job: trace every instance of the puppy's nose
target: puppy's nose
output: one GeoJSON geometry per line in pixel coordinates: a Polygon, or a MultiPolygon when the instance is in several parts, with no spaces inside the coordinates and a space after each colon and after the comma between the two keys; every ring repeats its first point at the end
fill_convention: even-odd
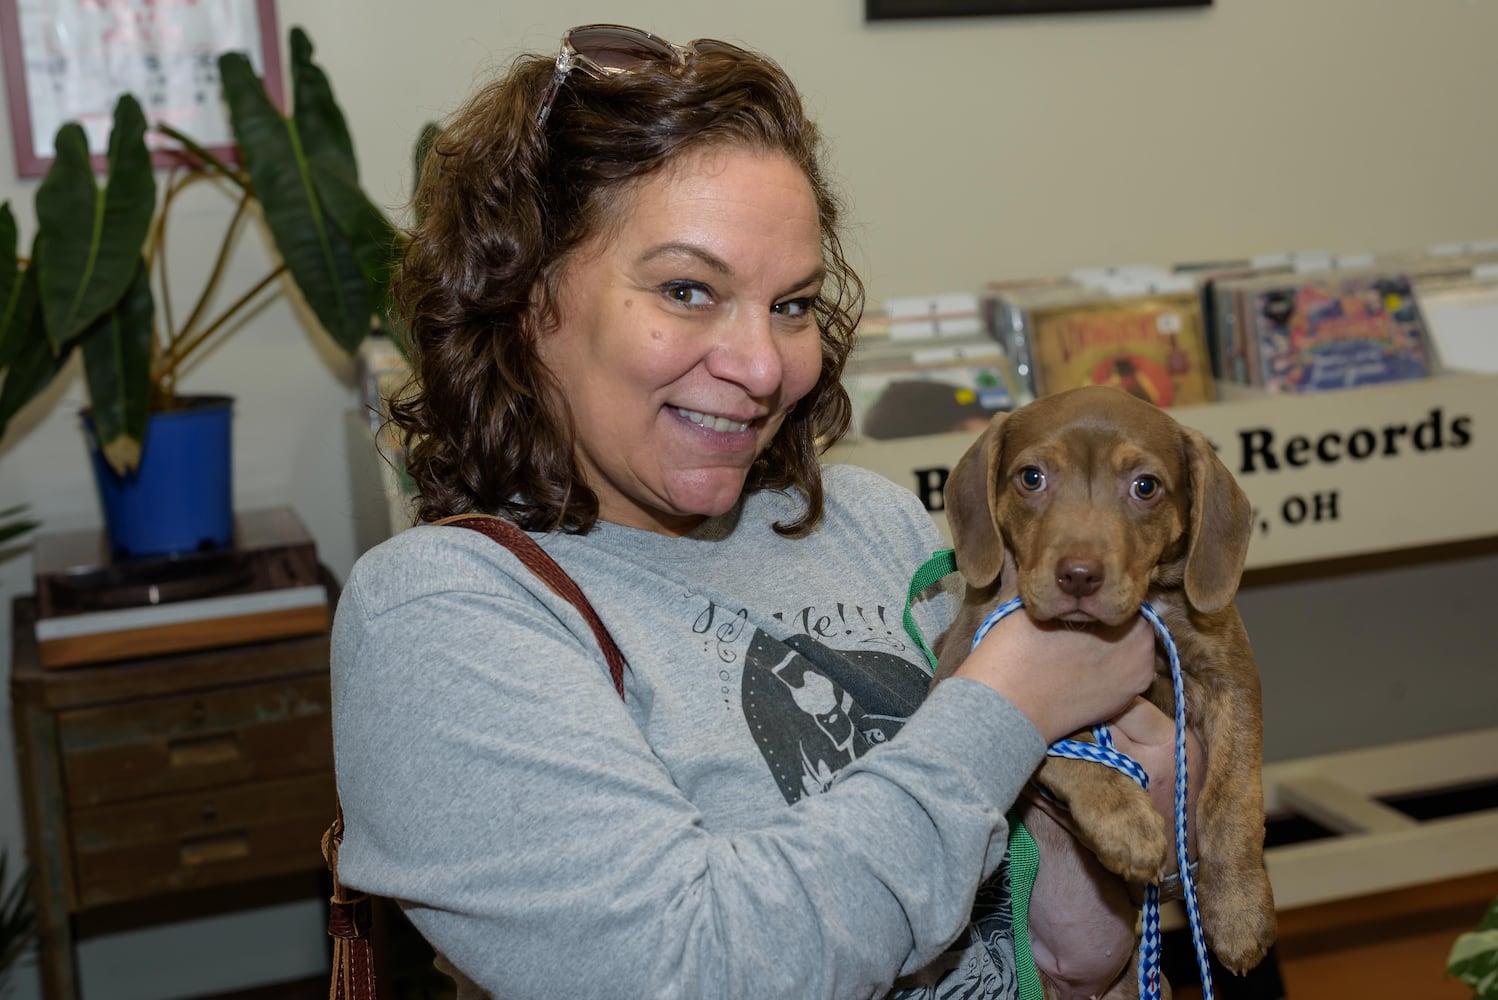
{"type": "Polygon", "coordinates": [[[1091,595],[1101,587],[1104,575],[1102,566],[1098,560],[1089,558],[1067,557],[1059,560],[1056,568],[1057,582],[1061,590],[1068,595],[1079,598],[1091,595]]]}

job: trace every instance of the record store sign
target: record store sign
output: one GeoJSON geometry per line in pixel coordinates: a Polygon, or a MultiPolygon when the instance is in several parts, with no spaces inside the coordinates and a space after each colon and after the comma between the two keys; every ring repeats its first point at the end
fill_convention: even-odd
{"type": "MultiPolygon", "coordinates": [[[[1262,568],[1498,536],[1498,397],[1498,375],[1444,375],[1416,381],[1300,396],[1276,395],[1171,410],[1176,419],[1205,433],[1245,491],[1254,509],[1254,529],[1247,565],[1262,568]]],[[[948,537],[941,491],[953,466],[976,436],[965,433],[884,441],[856,441],[838,446],[825,457],[828,462],[863,465],[915,491],[948,537]]]]}

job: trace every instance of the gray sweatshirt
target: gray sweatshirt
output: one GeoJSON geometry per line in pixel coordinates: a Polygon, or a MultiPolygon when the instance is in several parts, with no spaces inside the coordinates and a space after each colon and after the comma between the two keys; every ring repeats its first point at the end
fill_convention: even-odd
{"type": "MultiPolygon", "coordinates": [[[[396,898],[468,998],[1013,998],[1015,990],[1007,888],[1005,813],[1046,750],[1039,733],[1009,701],[981,684],[955,678],[927,696],[925,661],[900,624],[909,577],[942,541],[912,494],[861,468],[828,467],[825,521],[808,538],[782,539],[770,526],[795,515],[799,499],[762,492],[683,539],[601,523],[591,534],[535,536],[587,594],[629,663],[621,701],[585,620],[494,541],[464,527],[413,527],[371,550],[355,564],[336,613],[332,670],[337,779],[347,826],[339,873],[350,886],[396,898]]],[[[951,621],[951,596],[938,590],[915,605],[915,621],[929,641],[951,621]]]]}

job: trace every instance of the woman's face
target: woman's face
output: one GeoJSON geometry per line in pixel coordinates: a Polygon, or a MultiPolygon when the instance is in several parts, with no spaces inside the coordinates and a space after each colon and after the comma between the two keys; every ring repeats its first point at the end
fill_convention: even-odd
{"type": "Polygon", "coordinates": [[[577,458],[606,521],[669,534],[684,534],[707,517],[728,511],[740,497],[751,462],[769,445],[791,408],[817,383],[821,361],[820,334],[810,310],[824,280],[819,221],[812,190],[802,170],[783,155],[722,148],[688,153],[672,168],[638,182],[609,230],[581,247],[562,273],[555,328],[541,332],[539,355],[557,379],[575,424],[577,458]]]}

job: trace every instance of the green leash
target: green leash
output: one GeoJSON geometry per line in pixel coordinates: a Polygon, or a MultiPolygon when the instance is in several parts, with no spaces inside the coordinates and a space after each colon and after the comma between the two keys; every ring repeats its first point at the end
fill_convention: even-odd
{"type": "Polygon", "coordinates": [[[1031,894],[1039,866],[1038,850],[1033,838],[1012,811],[1009,815],[1010,831],[1008,846],[1010,857],[1011,901],[1014,932],[1014,949],[1019,1000],[1043,1000],[1043,992],[1031,950],[1028,932],[1028,911],[1031,894]]]}
{"type": "Polygon", "coordinates": [[[912,609],[915,599],[924,591],[936,582],[957,571],[954,548],[937,551],[917,569],[911,581],[904,610],[903,623],[906,631],[924,655],[933,674],[937,665],[937,657],[927,645],[915,624],[912,609]]]}
{"type": "MultiPolygon", "coordinates": [[[[1039,865],[1038,850],[1033,839],[1012,810],[1008,815],[1009,833],[1010,890],[1013,926],[1013,942],[1019,1000],[1044,1000],[1028,937],[1028,911],[1030,898],[1039,865]]],[[[955,551],[949,548],[937,551],[917,569],[911,581],[903,616],[904,628],[926,658],[934,675],[938,659],[924,640],[914,622],[912,606],[917,596],[938,581],[957,571],[955,551]]]]}

